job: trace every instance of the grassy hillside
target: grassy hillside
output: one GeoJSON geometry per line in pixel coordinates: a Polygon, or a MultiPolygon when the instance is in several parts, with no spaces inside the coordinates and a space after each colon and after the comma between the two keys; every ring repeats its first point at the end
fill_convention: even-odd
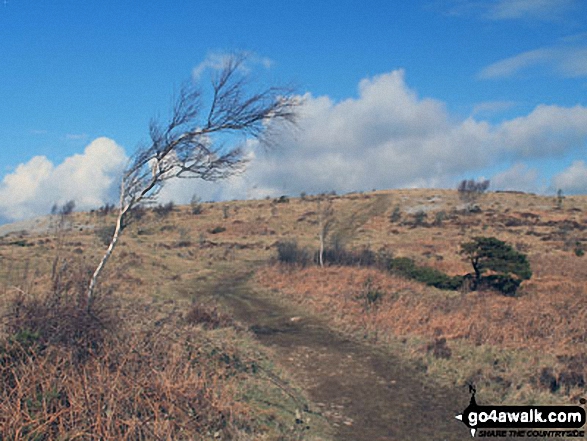
{"type": "Polygon", "coordinates": [[[5,389],[0,416],[7,438],[33,439],[34,433],[74,433],[72,427],[112,434],[123,420],[128,433],[167,434],[192,433],[204,439],[290,439],[328,436],[313,422],[311,434],[294,422],[305,397],[271,361],[271,353],[257,345],[246,330],[220,306],[212,305],[212,292],[227,272],[255,270],[257,286],[318,312],[335,327],[370,342],[399,352],[426,371],[432,380],[457,388],[473,381],[485,402],[529,403],[576,402],[583,390],[586,376],[585,287],[587,272],[583,251],[587,246],[587,197],[566,197],[561,205],[555,198],[513,193],[487,193],[477,201],[480,210],[465,210],[456,190],[401,190],[332,196],[333,221],[329,238],[349,250],[369,249],[388,256],[412,258],[418,265],[430,267],[451,275],[463,275],[473,270],[460,253],[460,244],[476,236],[495,236],[527,255],[534,275],[522,284],[517,297],[507,297],[490,290],[476,292],[439,290],[380,269],[354,266],[300,267],[275,263],[278,241],[295,241],[313,254],[318,248],[319,208],[316,197],[202,204],[199,215],[188,205],[158,214],[150,210],[127,229],[104,274],[99,292],[105,315],[102,323],[116,323],[112,328],[102,326],[97,337],[102,353],[92,346],[88,360],[78,361],[67,342],[44,341],[42,336],[27,334],[27,327],[41,326],[15,313],[15,304],[34,315],[49,308],[46,322],[60,327],[79,291],[103,252],[115,216],[76,212],[61,229],[56,218],[49,230],[12,232],[0,239],[0,291],[4,313],[2,374],[11,380],[12,389],[5,389]],[[187,390],[201,398],[202,419],[175,397],[193,401],[187,390]],[[79,374],[74,378],[55,374],[70,366],[79,374]],[[118,385],[114,392],[100,389],[105,382],[118,385]],[[137,407],[151,409],[147,416],[136,412],[137,407]],[[172,411],[166,403],[181,403],[172,411]],[[138,373],[139,382],[126,381],[138,373]],[[97,400],[103,404],[88,411],[97,400]],[[120,403],[116,408],[104,403],[120,403]]]}

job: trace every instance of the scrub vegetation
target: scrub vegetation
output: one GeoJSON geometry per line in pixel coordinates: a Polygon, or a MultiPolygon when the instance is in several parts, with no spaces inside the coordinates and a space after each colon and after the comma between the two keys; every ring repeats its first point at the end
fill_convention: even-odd
{"type": "MultiPolygon", "coordinates": [[[[0,238],[0,302],[2,322],[0,337],[0,439],[83,439],[91,434],[110,439],[330,439],[332,416],[321,409],[294,379],[297,364],[280,358],[257,341],[257,336],[279,335],[294,326],[305,329],[296,312],[315,313],[332,328],[357,341],[391,353],[446,390],[464,391],[467,383],[475,383],[479,399],[487,403],[528,404],[576,404],[583,393],[587,374],[586,293],[587,268],[581,251],[587,242],[587,197],[567,196],[561,208],[551,196],[489,192],[477,201],[478,209],[470,211],[455,190],[398,190],[328,197],[328,234],[323,234],[326,217],[317,210],[321,196],[305,195],[278,206],[271,199],[214,203],[200,202],[165,210],[148,208],[125,230],[89,312],[85,305],[87,283],[117,214],[109,209],[55,216],[50,229],[14,232],[0,238]],[[239,292],[219,283],[241,273],[249,274],[246,284],[291,310],[291,324],[275,332],[270,325],[255,328],[232,310],[239,292]],[[513,279],[516,290],[503,290],[502,277],[513,279]],[[416,225],[413,214],[422,212],[428,215],[416,225]]],[[[328,375],[317,368],[314,375],[328,375]]]]}

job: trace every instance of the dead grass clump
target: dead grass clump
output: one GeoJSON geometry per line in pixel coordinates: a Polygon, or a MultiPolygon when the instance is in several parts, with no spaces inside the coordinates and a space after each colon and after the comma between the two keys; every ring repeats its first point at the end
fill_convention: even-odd
{"type": "Polygon", "coordinates": [[[160,217],[166,217],[171,213],[173,212],[175,208],[175,204],[171,201],[166,204],[160,204],[156,206],[152,209],[154,213],[160,217]]]}
{"type": "Polygon", "coordinates": [[[84,359],[92,353],[99,352],[102,348],[106,334],[114,332],[116,328],[116,318],[112,308],[104,302],[98,301],[90,312],[68,294],[59,297],[52,294],[39,297],[29,297],[19,293],[9,304],[9,308],[5,321],[5,331],[16,340],[33,338],[38,348],[45,348],[51,346],[57,346],[66,348],[74,353],[78,359],[84,359]]]}
{"type": "MultiPolygon", "coordinates": [[[[95,316],[88,315],[76,304],[48,304],[49,297],[41,299],[20,297],[12,303],[7,315],[6,336],[0,340],[0,439],[20,440],[79,439],[194,439],[242,439],[245,433],[262,433],[265,429],[253,422],[248,404],[240,404],[238,400],[242,383],[256,371],[232,337],[214,337],[180,319],[175,308],[159,320],[152,320],[153,306],[134,303],[119,310],[121,324],[115,333],[95,316]]],[[[205,312],[206,322],[214,327],[228,324],[228,317],[212,309],[205,312]]]]}
{"type": "Polygon", "coordinates": [[[41,352],[29,347],[28,357],[12,357],[23,348],[14,342],[4,341],[0,350],[3,355],[0,365],[3,386],[0,392],[0,438],[13,440],[36,439],[201,439],[209,436],[228,440],[239,411],[230,394],[230,384],[222,384],[221,373],[207,369],[198,345],[185,336],[174,342],[159,334],[149,333],[126,338],[122,341],[108,340],[100,354],[89,358],[81,365],[68,348],[49,346],[41,352]]]}
{"type": "Polygon", "coordinates": [[[190,308],[185,316],[185,321],[190,324],[195,324],[203,326],[206,329],[215,329],[225,327],[234,326],[234,319],[229,315],[219,310],[216,305],[211,306],[196,302],[190,308]]]}
{"type": "Polygon", "coordinates": [[[108,295],[97,295],[91,308],[87,308],[87,299],[85,293],[87,281],[87,268],[80,264],[73,268],[69,268],[66,261],[55,259],[51,286],[39,295],[32,295],[23,290],[17,290],[16,294],[7,300],[4,315],[4,332],[16,341],[33,339],[38,350],[53,346],[63,347],[72,352],[78,360],[86,359],[90,354],[100,351],[107,334],[115,334],[119,320],[116,311],[116,306],[108,295]]]}
{"type": "Polygon", "coordinates": [[[572,356],[559,356],[558,359],[560,365],[557,371],[551,368],[543,368],[538,377],[534,379],[534,382],[554,393],[560,390],[567,395],[574,389],[584,390],[586,383],[585,379],[587,374],[585,367],[585,354],[572,356]]]}
{"type": "Polygon", "coordinates": [[[446,359],[450,359],[452,355],[452,351],[448,346],[446,342],[446,338],[442,337],[440,338],[436,338],[433,343],[430,343],[427,347],[427,351],[431,353],[436,358],[446,359]]]}

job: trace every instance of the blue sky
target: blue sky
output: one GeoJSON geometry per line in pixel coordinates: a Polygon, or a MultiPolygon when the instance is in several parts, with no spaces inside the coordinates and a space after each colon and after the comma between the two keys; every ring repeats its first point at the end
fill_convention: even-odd
{"type": "Polygon", "coordinates": [[[403,1],[207,1],[141,2],[104,0],[100,2],[7,0],[0,5],[0,222],[47,213],[53,203],[73,199],[85,210],[115,197],[117,180],[126,158],[146,136],[149,119],[166,115],[174,89],[197,72],[207,72],[224,53],[249,51],[249,69],[256,78],[280,84],[294,83],[306,102],[297,136],[283,140],[273,152],[251,152],[251,163],[246,175],[220,185],[171,182],[160,197],[186,203],[195,192],[205,199],[239,198],[331,190],[343,191],[406,187],[455,187],[460,178],[490,177],[493,189],[517,189],[552,194],[560,187],[567,193],[587,193],[587,5],[582,0],[425,0],[403,1]]]}

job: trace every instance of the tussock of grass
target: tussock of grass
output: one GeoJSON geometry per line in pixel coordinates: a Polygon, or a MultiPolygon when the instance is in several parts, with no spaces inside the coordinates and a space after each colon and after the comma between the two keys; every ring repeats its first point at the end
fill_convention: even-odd
{"type": "Polygon", "coordinates": [[[234,326],[235,323],[231,316],[223,312],[215,305],[205,305],[198,302],[194,302],[189,309],[185,316],[185,322],[192,324],[198,324],[202,326],[206,329],[216,329],[218,328],[234,326]]]}

